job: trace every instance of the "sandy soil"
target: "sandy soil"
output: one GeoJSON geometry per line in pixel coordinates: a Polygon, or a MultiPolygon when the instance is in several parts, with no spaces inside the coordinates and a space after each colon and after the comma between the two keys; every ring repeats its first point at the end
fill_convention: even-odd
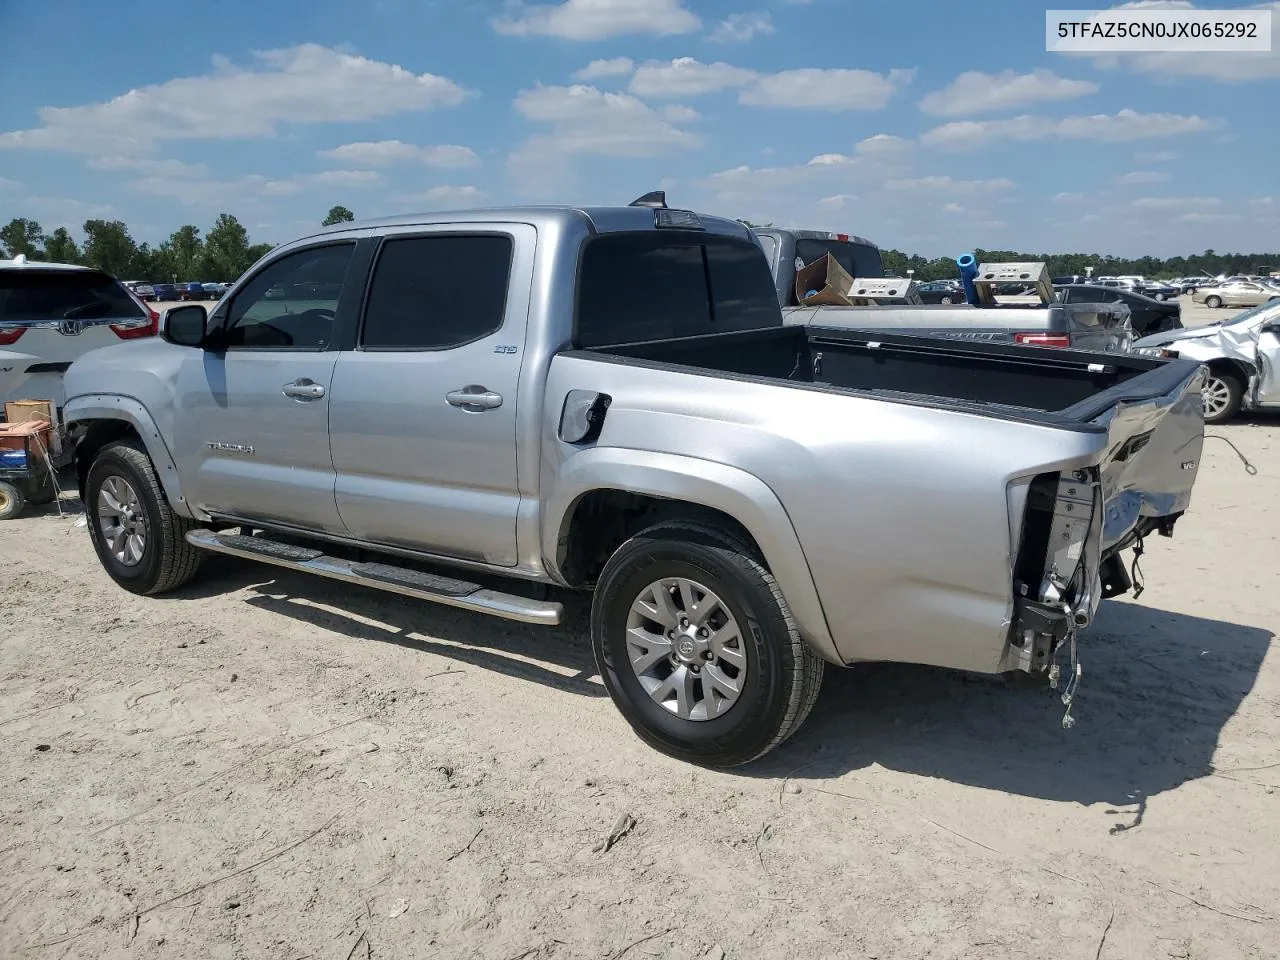
{"type": "Polygon", "coordinates": [[[1208,440],[1195,503],[1173,539],[1149,543],[1142,599],[1109,602],[1083,644],[1084,680],[1073,731],[1060,729],[1061,708],[1050,692],[1011,688],[998,679],[891,665],[830,672],[816,711],[799,735],[757,765],[734,773],[710,773],[658,756],[635,739],[603,693],[577,611],[565,630],[528,628],[216,557],[196,584],[168,598],[139,599],[116,588],[98,566],[73,498],[0,526],[0,957],[349,958],[1043,958],[1259,958],[1280,956],[1280,658],[1272,643],[1280,618],[1277,576],[1280,421],[1271,417],[1219,428],[1259,469],[1251,477],[1224,440],[1208,440]]]}

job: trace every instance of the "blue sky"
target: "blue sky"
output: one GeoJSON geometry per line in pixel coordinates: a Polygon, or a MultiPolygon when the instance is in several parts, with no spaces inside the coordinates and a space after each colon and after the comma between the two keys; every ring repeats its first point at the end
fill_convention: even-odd
{"type": "Polygon", "coordinates": [[[75,229],[88,217],[123,218],[139,239],[155,243],[186,222],[206,227],[221,210],[237,214],[256,240],[282,242],[312,227],[337,203],[361,216],[513,202],[623,203],[661,185],[672,204],[749,219],[859,233],[887,246],[930,255],[953,255],[973,247],[1166,255],[1204,250],[1280,251],[1279,39],[1271,54],[1131,54],[1102,57],[1045,53],[1044,7],[1017,0],[895,0],[564,0],[542,3],[422,0],[226,0],[216,5],[141,1],[0,2],[0,222],[19,215],[75,229]]]}

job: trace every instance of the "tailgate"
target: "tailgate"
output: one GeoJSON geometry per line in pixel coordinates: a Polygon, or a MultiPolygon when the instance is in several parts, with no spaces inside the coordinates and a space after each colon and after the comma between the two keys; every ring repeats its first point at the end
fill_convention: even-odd
{"type": "Polygon", "coordinates": [[[1204,377],[1203,368],[1189,361],[1170,361],[1169,366],[1152,370],[1116,389],[1111,390],[1062,413],[1079,416],[1108,429],[1107,451],[1099,467],[1104,507],[1102,546],[1104,558],[1151,530],[1161,518],[1174,519],[1186,510],[1198,471],[1204,434],[1201,392],[1204,377]],[[1163,391],[1153,396],[1152,383],[1163,391]]]}

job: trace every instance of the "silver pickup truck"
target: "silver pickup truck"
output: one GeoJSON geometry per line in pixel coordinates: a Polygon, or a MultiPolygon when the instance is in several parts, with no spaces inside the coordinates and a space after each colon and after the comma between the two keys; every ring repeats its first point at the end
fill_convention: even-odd
{"type": "Polygon", "coordinates": [[[592,590],[591,639],[605,687],[638,734],[657,749],[704,765],[731,766],[762,755],[797,729],[815,700],[825,665],[892,660],[987,672],[1046,672],[1069,654],[1103,598],[1130,586],[1119,552],[1153,531],[1168,535],[1188,504],[1202,445],[1198,363],[784,326],[767,260],[744,225],[675,209],[625,208],[501,208],[340,225],[274,249],[207,314],[200,304],[168,310],[154,343],[93,351],[68,371],[66,407],[92,542],[108,574],[131,592],[155,595],[187,584],[209,550],[532,624],[559,623],[563,590],[592,590]]]}
{"type": "Polygon", "coordinates": [[[808,306],[799,304],[794,286],[798,267],[830,254],[852,278],[878,278],[884,271],[879,250],[872,242],[858,236],[821,231],[756,228],[756,234],[771,263],[778,300],[787,324],[890,331],[910,334],[975,340],[979,341],[1113,352],[1125,352],[1134,338],[1128,306],[1121,303],[998,303],[987,308],[966,303],[863,306],[822,305],[808,306]]]}

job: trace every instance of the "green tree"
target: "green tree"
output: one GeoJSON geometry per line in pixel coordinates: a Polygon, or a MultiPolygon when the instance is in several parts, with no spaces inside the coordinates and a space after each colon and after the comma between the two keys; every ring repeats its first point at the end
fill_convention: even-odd
{"type": "Polygon", "coordinates": [[[165,280],[173,279],[179,282],[198,280],[200,275],[206,272],[205,244],[201,238],[199,228],[193,225],[183,225],[165,241],[160,244],[155,253],[156,265],[165,280]]]}
{"type": "Polygon", "coordinates": [[[42,245],[45,238],[43,231],[38,222],[25,218],[14,218],[0,230],[0,250],[5,251],[5,255],[10,258],[23,255],[32,260],[43,259],[42,245]]]}
{"type": "Polygon", "coordinates": [[[354,214],[344,206],[338,205],[332,207],[322,222],[322,226],[328,226],[346,222],[351,222],[355,220],[354,214]]]}
{"type": "Polygon", "coordinates": [[[125,277],[133,268],[139,248],[131,236],[125,223],[117,220],[111,221],[92,219],[83,223],[83,231],[86,236],[83,257],[85,263],[118,277],[125,277]]]}
{"type": "Polygon", "coordinates": [[[81,262],[81,252],[78,246],[65,227],[58,227],[53,233],[44,238],[44,258],[52,262],[59,263],[77,264],[81,262]]]}
{"type": "Polygon", "coordinates": [[[232,215],[224,213],[219,215],[214,225],[208,232],[205,239],[206,269],[211,275],[210,280],[229,282],[237,279],[255,260],[245,227],[232,215]]]}

